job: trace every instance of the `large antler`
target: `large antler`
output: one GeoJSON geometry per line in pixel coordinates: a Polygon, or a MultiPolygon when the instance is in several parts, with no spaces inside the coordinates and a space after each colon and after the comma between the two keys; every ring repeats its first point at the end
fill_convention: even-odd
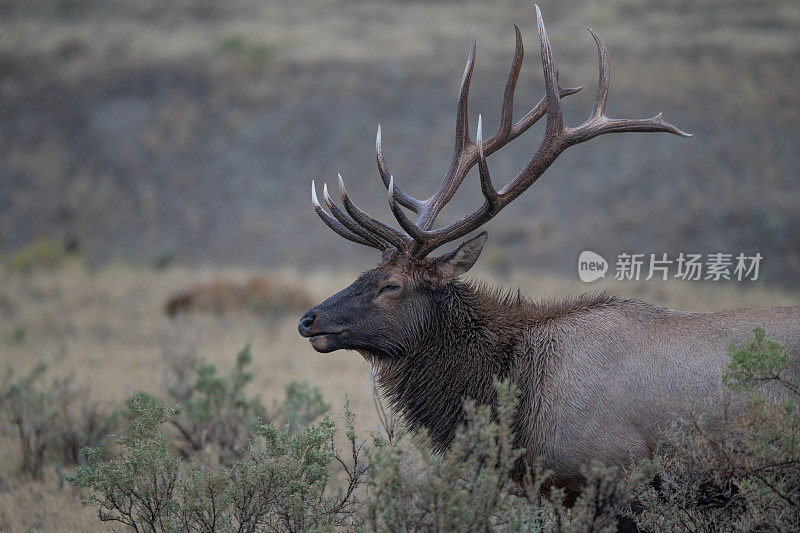
{"type": "Polygon", "coordinates": [[[476,44],[474,29],[467,63],[462,80],[457,110],[455,146],[452,161],[439,188],[427,200],[419,200],[400,190],[389,173],[383,157],[379,124],[376,142],[376,156],[379,173],[389,192],[390,208],[406,235],[370,217],[349,201],[340,175],[340,188],[344,205],[349,217],[325,197],[335,219],[323,211],[316,199],[312,183],[312,194],[317,212],[333,230],[348,239],[384,250],[391,246],[417,257],[423,257],[439,246],[468,234],[487,222],[534,183],[566,148],[606,133],[631,132],[667,132],[686,137],[690,135],[663,121],[660,114],[648,119],[612,119],[606,116],[605,109],[609,85],[609,61],[607,49],[596,33],[589,29],[598,47],[599,81],[596,99],[591,115],[583,124],[574,128],[564,126],[560,99],[579,91],[581,87],[564,89],[559,86],[557,70],[539,8],[535,6],[546,90],[546,96],[518,122],[513,123],[513,98],[523,59],[523,47],[519,28],[515,25],[516,47],[503,98],[500,124],[496,132],[484,142],[482,138],[482,121],[479,114],[476,143],[471,141],[468,130],[468,93],[475,60],[476,44]],[[546,114],[547,119],[544,137],[532,161],[498,192],[493,186],[485,158],[523,133],[546,114]],[[445,227],[431,230],[438,214],[455,193],[470,169],[477,164],[484,202],[476,211],[445,227]],[[404,211],[403,206],[418,214],[416,222],[411,221],[404,211]]]}

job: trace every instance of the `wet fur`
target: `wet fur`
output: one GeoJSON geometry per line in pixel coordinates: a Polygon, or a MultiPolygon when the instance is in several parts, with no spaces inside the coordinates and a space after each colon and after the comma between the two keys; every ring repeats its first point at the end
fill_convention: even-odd
{"type": "MultiPolygon", "coordinates": [[[[448,448],[458,427],[464,423],[463,402],[469,398],[480,404],[495,404],[494,378],[507,379],[519,368],[517,341],[524,334],[528,324],[545,324],[549,321],[619,304],[623,300],[604,292],[591,293],[539,303],[530,300],[517,291],[507,291],[484,283],[456,281],[434,295],[433,299],[440,312],[434,313],[418,348],[402,357],[392,357],[360,350],[373,366],[377,379],[394,409],[402,413],[412,429],[426,428],[435,449],[440,452],[448,448]]],[[[547,357],[546,346],[541,346],[540,357],[547,357]]],[[[523,426],[518,415],[516,425],[517,432],[523,426]]],[[[519,437],[517,445],[525,445],[519,437]]]]}
{"type": "MultiPolygon", "coordinates": [[[[629,386],[625,375],[608,375],[606,381],[583,377],[604,372],[614,364],[614,350],[634,351],[645,362],[649,357],[646,333],[638,344],[613,329],[625,322],[628,331],[676,322],[707,327],[711,314],[676,311],[600,292],[541,302],[532,301],[515,292],[507,292],[479,283],[455,281],[431,296],[436,308],[417,347],[397,358],[360,350],[373,365],[378,382],[392,406],[404,416],[412,429],[425,427],[436,451],[446,451],[459,427],[465,420],[462,404],[467,398],[482,404],[496,404],[493,378],[510,379],[520,390],[520,404],[513,428],[517,446],[526,447],[529,465],[540,458],[555,472],[554,483],[570,490],[581,489],[580,465],[596,458],[622,466],[652,453],[660,428],[669,424],[686,405],[685,398],[702,399],[717,394],[728,341],[742,342],[756,325],[767,324],[767,331],[789,344],[795,360],[800,350],[800,307],[764,311],[785,315],[793,325],[787,332],[770,326],[769,316],[751,318],[739,327],[724,326],[719,342],[714,345],[713,362],[700,365],[695,375],[711,376],[692,394],[679,389],[661,399],[660,416],[653,414],[651,424],[625,420],[609,422],[607,416],[584,412],[618,396],[607,389],[629,386]],[[599,387],[594,407],[581,395],[574,396],[569,390],[587,386],[599,387]],[[593,342],[611,343],[610,349],[582,351],[572,339],[583,335],[590,347],[593,342]],[[570,414],[570,404],[584,408],[583,417],[570,414]],[[604,332],[592,329],[605,322],[604,332]],[[579,373],[569,366],[578,363],[579,373]],[[580,419],[579,427],[568,427],[580,419]],[[624,430],[614,433],[615,426],[624,430]]],[[[524,473],[522,461],[513,475],[519,481],[524,473]]],[[[644,402],[651,406],[660,400],[651,395],[644,402]]],[[[628,379],[639,382],[641,376],[634,372],[628,379]]],[[[664,354],[667,347],[656,347],[655,352],[664,354]]]]}

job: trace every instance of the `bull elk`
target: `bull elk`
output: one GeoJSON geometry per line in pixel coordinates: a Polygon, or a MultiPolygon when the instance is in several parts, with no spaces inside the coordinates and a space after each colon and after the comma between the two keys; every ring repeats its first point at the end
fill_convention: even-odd
{"type": "MultiPolygon", "coordinates": [[[[480,228],[532,185],[566,148],[604,134],[627,132],[664,132],[691,137],[658,116],[646,119],[613,119],[605,114],[609,82],[609,56],[603,41],[591,30],[599,55],[599,83],[591,116],[577,128],[564,125],[560,100],[581,88],[560,88],[557,69],[538,6],[536,12],[545,87],[545,97],[516,123],[512,118],[515,89],[523,59],[522,39],[516,26],[516,47],[503,98],[498,130],[484,141],[480,115],[474,143],[468,131],[468,95],[476,51],[474,32],[458,98],[454,154],[439,188],[424,201],[403,192],[386,168],[379,126],[376,144],[378,173],[388,190],[389,206],[403,232],[369,216],[351,200],[339,175],[339,190],[344,210],[332,201],[326,185],[322,190],[329,214],[320,204],[312,181],[313,208],[326,225],[342,237],[384,252],[378,266],[362,274],[354,283],[308,311],[299,322],[299,331],[318,352],[353,349],[371,363],[384,394],[413,428],[426,428],[437,451],[446,450],[464,417],[462,405],[467,397],[486,404],[495,403],[494,376],[514,382],[521,394],[513,429],[517,445],[526,449],[526,461],[541,460],[544,467],[554,472],[553,482],[569,491],[578,491],[582,483],[580,466],[594,459],[618,466],[651,454],[663,428],[678,419],[689,401],[708,398],[718,393],[729,342],[742,342],[758,324],[787,346],[795,360],[800,352],[800,307],[702,313],[674,310],[602,293],[540,303],[460,279],[476,262],[487,237],[485,230],[444,255],[429,257],[431,252],[480,228]],[[543,141],[529,163],[499,190],[491,180],[486,158],[547,116],[543,141]],[[479,208],[448,226],[434,228],[435,219],[476,164],[484,201],[479,208]],[[413,222],[405,209],[417,214],[413,222]]],[[[520,466],[513,477],[519,481],[525,470],[520,466]]]]}

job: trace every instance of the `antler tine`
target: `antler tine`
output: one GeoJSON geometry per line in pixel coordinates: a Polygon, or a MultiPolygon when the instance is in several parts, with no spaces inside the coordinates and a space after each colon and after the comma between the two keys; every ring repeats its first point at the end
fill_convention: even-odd
{"type": "Polygon", "coordinates": [[[375,247],[384,250],[389,246],[387,243],[363,228],[351,218],[334,203],[329,194],[328,190],[327,183],[324,183],[323,192],[323,197],[326,204],[335,218],[344,226],[349,230],[371,243],[375,247]]]}
{"type": "Polygon", "coordinates": [[[366,230],[381,239],[387,242],[399,250],[406,250],[412,242],[407,236],[397,230],[370,216],[355,205],[350,199],[345,187],[343,179],[339,173],[338,177],[339,189],[343,204],[345,209],[352,219],[366,230]]]}
{"type": "Polygon", "coordinates": [[[513,124],[513,105],[516,86],[522,66],[524,57],[524,48],[520,30],[518,26],[514,23],[515,37],[515,51],[511,66],[505,87],[501,111],[501,117],[500,124],[497,131],[493,137],[508,136],[511,132],[513,124]]]}
{"type": "MultiPolygon", "coordinates": [[[[591,115],[583,124],[575,128],[564,127],[560,100],[564,95],[575,93],[578,89],[562,89],[558,83],[558,71],[538,4],[536,10],[546,95],[533,110],[509,130],[507,117],[518,73],[518,58],[522,55],[520,41],[507,84],[500,127],[486,144],[482,143],[481,121],[479,116],[477,153],[482,190],[485,200],[481,207],[451,225],[435,230],[430,230],[418,223],[420,227],[412,255],[422,257],[437,247],[470,233],[488,221],[535,182],[566,148],[605,133],[628,132],[666,132],[685,137],[692,136],[663,121],[661,114],[649,119],[611,119],[604,115],[610,79],[609,72],[610,68],[607,49],[595,32],[590,30],[598,48],[599,78],[597,95],[591,115]],[[544,137],[535,155],[522,171],[499,191],[494,190],[484,156],[506,143],[517,133],[516,127],[525,128],[530,126],[525,120],[537,121],[546,112],[547,120],[544,137]]],[[[436,214],[428,215],[423,210],[424,221],[432,221],[436,214]]]]}
{"type": "Polygon", "coordinates": [[[539,8],[536,6],[544,72],[545,76],[548,121],[544,138],[538,151],[526,167],[499,192],[502,205],[506,205],[518,196],[539,178],[560,153],[568,147],[607,133],[630,132],[664,132],[686,137],[692,136],[663,121],[660,114],[648,119],[611,119],[606,116],[605,110],[610,81],[610,63],[607,48],[603,42],[593,30],[589,30],[596,43],[598,51],[599,77],[597,93],[592,112],[587,120],[577,128],[570,128],[563,125],[559,99],[555,95],[558,89],[558,73],[555,65],[539,8]]]}
{"type": "Polygon", "coordinates": [[[315,188],[315,183],[312,179],[311,189],[312,203],[315,211],[325,224],[335,232],[341,236],[351,241],[367,246],[384,250],[386,249],[372,243],[351,231],[337,220],[329,215],[321,206],[318,200],[315,188]]]}
{"type": "Polygon", "coordinates": [[[470,155],[476,147],[469,138],[468,125],[468,100],[470,85],[474,67],[476,52],[476,32],[473,26],[471,37],[470,48],[459,91],[456,118],[456,130],[453,155],[451,162],[438,189],[426,200],[421,203],[416,225],[422,230],[429,230],[432,226],[438,213],[451,198],[460,185],[474,161],[470,161],[470,155]]]}
{"type": "Polygon", "coordinates": [[[454,157],[462,152],[465,148],[471,144],[469,136],[468,113],[468,107],[469,91],[475,62],[476,52],[476,31],[473,26],[471,36],[470,49],[466,66],[462,78],[457,109],[456,130],[455,146],[454,157]]]}
{"type": "Polygon", "coordinates": [[[500,198],[498,211],[505,205],[518,196],[544,172],[566,146],[564,143],[565,131],[560,99],[562,90],[558,82],[558,69],[553,57],[550,43],[539,7],[535,5],[537,17],[537,28],[539,36],[542,65],[546,93],[544,99],[547,119],[544,136],[538,149],[533,158],[522,171],[499,191],[500,198]]]}
{"type": "MultiPolygon", "coordinates": [[[[485,142],[485,152],[489,155],[526,131],[546,113],[546,98],[542,98],[528,113],[517,122],[513,124],[513,104],[516,86],[523,62],[524,54],[523,42],[519,28],[514,24],[516,41],[515,52],[505,88],[501,112],[501,122],[497,131],[485,142]]],[[[568,96],[576,93],[581,90],[582,86],[571,88],[564,88],[558,87],[560,97],[568,96]]]]}
{"type": "Polygon", "coordinates": [[[691,137],[691,135],[664,121],[661,113],[647,119],[612,119],[607,117],[605,113],[606,102],[610,83],[610,64],[608,52],[604,43],[596,33],[590,27],[589,31],[595,40],[598,51],[599,79],[596,100],[590,117],[582,124],[575,128],[566,128],[565,135],[571,144],[576,144],[606,133],[631,132],[662,132],[671,133],[683,137],[691,137]]]}
{"type": "MultiPolygon", "coordinates": [[[[377,164],[380,176],[384,184],[388,190],[391,179],[391,176],[388,171],[383,155],[381,139],[381,126],[379,122],[377,129],[376,142],[376,156],[377,164]]],[[[401,205],[410,209],[416,213],[422,208],[423,202],[403,192],[399,187],[395,186],[395,193],[397,200],[401,205]]]]}
{"type": "Polygon", "coordinates": [[[399,205],[398,191],[395,186],[393,177],[390,176],[388,191],[388,195],[390,208],[396,219],[402,228],[416,241],[420,241],[425,239],[424,232],[415,224],[407,216],[399,205]]]}
{"type": "Polygon", "coordinates": [[[550,44],[538,5],[536,5],[537,21],[537,25],[539,36],[546,94],[545,97],[547,113],[547,122],[545,132],[545,137],[541,144],[543,145],[560,135],[563,129],[563,117],[561,111],[561,105],[558,93],[558,69],[553,57],[550,44]]]}
{"type": "Polygon", "coordinates": [[[498,196],[491,181],[487,163],[485,157],[482,136],[482,118],[480,113],[478,118],[477,139],[476,141],[479,152],[478,166],[482,192],[490,210],[494,210],[498,201],[498,196]]]}
{"type": "Polygon", "coordinates": [[[596,32],[589,27],[588,30],[594,39],[598,50],[598,85],[596,97],[592,112],[588,120],[597,120],[604,116],[610,84],[610,61],[608,52],[604,43],[596,32]]]}

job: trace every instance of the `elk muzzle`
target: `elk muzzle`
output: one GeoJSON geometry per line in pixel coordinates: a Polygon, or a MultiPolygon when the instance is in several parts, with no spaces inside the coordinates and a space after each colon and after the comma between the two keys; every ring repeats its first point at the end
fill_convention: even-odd
{"type": "Polygon", "coordinates": [[[298,330],[301,336],[308,338],[312,346],[317,352],[326,353],[340,349],[344,347],[344,341],[348,331],[335,328],[328,330],[323,326],[321,328],[319,317],[314,307],[303,315],[298,324],[298,330]]]}

